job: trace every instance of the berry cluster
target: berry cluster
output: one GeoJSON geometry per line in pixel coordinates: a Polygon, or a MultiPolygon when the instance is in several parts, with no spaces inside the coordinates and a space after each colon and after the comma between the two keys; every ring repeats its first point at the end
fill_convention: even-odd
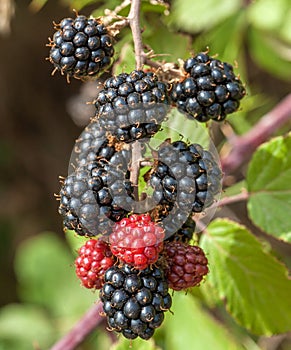
{"type": "MultiPolygon", "coordinates": [[[[70,160],[73,170],[62,182],[59,197],[59,212],[63,217],[64,226],[82,236],[90,237],[79,250],[75,263],[76,274],[85,288],[100,290],[100,297],[109,328],[124,335],[128,339],[142,338],[149,339],[163,322],[164,312],[170,309],[172,301],[169,290],[181,291],[199,285],[208,271],[208,261],[202,249],[191,244],[195,227],[194,215],[203,211],[213,203],[220,190],[222,176],[218,163],[211,152],[203,149],[199,144],[180,141],[173,142],[169,139],[161,144],[157,151],[151,152],[154,159],[144,178],[153,191],[147,198],[155,207],[148,205],[143,212],[135,203],[138,199],[136,174],[130,172],[137,166],[142,167],[142,160],[150,160],[145,155],[147,151],[152,151],[149,139],[159,131],[172,105],[193,119],[202,122],[212,119],[219,121],[238,109],[241,98],[245,95],[245,90],[239,78],[235,76],[232,66],[211,57],[205,53],[200,53],[184,62],[185,75],[180,82],[164,82],[153,72],[138,70],[110,77],[104,81],[94,102],[96,110],[95,115],[76,142],[74,150],[74,159],[70,160]],[[134,154],[134,145],[138,147],[139,155],[134,154]]],[[[79,78],[97,75],[109,65],[114,52],[110,31],[102,24],[101,20],[77,15],[75,19],[65,18],[56,27],[56,31],[50,43],[50,60],[60,73],[79,78]]]]}
{"type": "Polygon", "coordinates": [[[160,125],[164,120],[169,109],[168,84],[160,81],[154,73],[140,70],[133,70],[130,74],[122,73],[117,76],[108,78],[103,85],[103,89],[99,92],[95,102],[96,112],[96,116],[100,122],[100,124],[105,130],[110,131],[119,140],[125,142],[132,142],[139,139],[148,138],[154,135],[160,129],[160,125]]]}
{"type": "Polygon", "coordinates": [[[82,15],[78,15],[75,19],[69,18],[63,19],[59,24],[55,26],[56,31],[50,41],[49,45],[51,48],[49,55],[50,62],[54,65],[55,69],[64,74],[78,78],[89,76],[95,76],[105,69],[110,63],[114,53],[113,44],[113,38],[108,32],[107,28],[102,24],[100,20],[93,18],[88,18],[82,15]]]}
{"type": "Polygon", "coordinates": [[[168,290],[168,284],[165,278],[164,273],[161,269],[155,266],[139,271],[126,264],[121,267],[114,266],[108,269],[105,274],[105,283],[100,291],[100,298],[103,303],[103,308],[110,329],[122,333],[127,339],[136,339],[138,336],[143,339],[148,339],[153,336],[155,329],[159,327],[162,323],[164,318],[164,312],[171,307],[172,300],[168,290]]]}
{"type": "Polygon", "coordinates": [[[194,118],[200,122],[205,122],[211,119],[218,121],[224,120],[227,115],[236,111],[240,105],[240,101],[244,96],[246,92],[241,80],[234,74],[232,65],[211,57],[205,53],[198,53],[196,56],[188,59],[184,62],[184,69],[187,75],[181,82],[174,84],[171,95],[172,100],[179,110],[190,118],[194,118]]]}

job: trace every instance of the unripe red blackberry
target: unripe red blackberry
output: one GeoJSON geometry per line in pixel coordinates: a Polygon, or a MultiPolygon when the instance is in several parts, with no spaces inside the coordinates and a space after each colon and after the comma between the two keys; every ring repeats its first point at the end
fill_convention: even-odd
{"type": "Polygon", "coordinates": [[[150,216],[147,214],[140,214],[142,215],[133,214],[128,218],[124,218],[113,226],[112,232],[109,237],[110,247],[113,254],[120,260],[127,264],[131,265],[137,269],[142,270],[146,268],[157,261],[159,253],[163,249],[164,231],[159,225],[152,221],[150,216]]]}
{"type": "Polygon", "coordinates": [[[235,112],[239,107],[240,101],[245,95],[246,91],[240,79],[234,74],[233,67],[229,64],[214,58],[205,53],[199,53],[195,56],[184,61],[184,69],[186,73],[186,77],[181,81],[173,85],[171,96],[172,100],[179,110],[187,116],[200,122],[205,122],[211,119],[218,121],[224,120],[228,114],[235,112]]]}
{"type": "Polygon", "coordinates": [[[178,241],[171,242],[165,242],[163,253],[164,253],[166,267],[166,275],[168,283],[170,288],[177,291],[187,289],[199,285],[203,278],[208,272],[208,261],[203,251],[200,247],[196,246],[192,246],[182,242],[178,241]]]}
{"type": "Polygon", "coordinates": [[[122,333],[125,338],[132,339],[139,337],[143,339],[148,339],[152,337],[156,328],[162,324],[164,317],[164,312],[170,309],[172,301],[171,296],[168,292],[168,285],[163,272],[160,268],[153,266],[140,271],[128,265],[124,265],[120,267],[114,266],[108,269],[105,274],[105,283],[100,291],[100,298],[103,304],[103,310],[107,318],[108,325],[111,330],[122,333]]]}
{"type": "Polygon", "coordinates": [[[168,94],[168,85],[158,80],[157,76],[151,72],[145,72],[141,70],[135,70],[130,73],[122,73],[117,76],[111,77],[106,80],[103,85],[103,89],[99,91],[95,101],[96,111],[96,116],[100,122],[100,124],[103,128],[111,133],[119,140],[128,143],[138,139],[148,138],[155,134],[160,129],[160,125],[165,118],[170,106],[168,94]]]}
{"type": "Polygon", "coordinates": [[[82,15],[78,15],[75,19],[69,18],[63,19],[59,24],[55,25],[56,32],[54,33],[53,37],[48,46],[51,46],[49,57],[50,62],[54,65],[55,69],[66,75],[78,78],[89,76],[96,76],[111,64],[111,58],[114,54],[113,43],[113,39],[107,29],[99,19],[91,18],[82,15]]]}
{"type": "Polygon", "coordinates": [[[82,285],[87,288],[99,289],[103,286],[104,282],[104,275],[107,270],[115,263],[115,259],[110,250],[109,245],[105,242],[99,239],[89,239],[78,251],[78,256],[75,260],[76,275],[78,276],[81,281],[82,285]]]}

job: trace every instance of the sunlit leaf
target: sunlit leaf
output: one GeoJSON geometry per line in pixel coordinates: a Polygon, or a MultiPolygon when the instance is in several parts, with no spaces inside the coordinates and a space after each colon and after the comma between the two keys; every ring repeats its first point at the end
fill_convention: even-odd
{"type": "Polygon", "coordinates": [[[278,137],[262,145],[254,154],[248,168],[247,179],[248,189],[251,195],[248,205],[248,210],[250,217],[254,223],[268,233],[273,235],[283,240],[291,242],[291,216],[287,214],[291,212],[291,156],[290,152],[291,146],[291,134],[286,137],[278,137]]]}
{"type": "Polygon", "coordinates": [[[224,302],[228,311],[239,324],[255,334],[269,335],[286,332],[291,329],[291,281],[288,277],[288,272],[285,266],[274,258],[268,250],[243,226],[228,220],[217,219],[210,224],[203,235],[200,243],[208,258],[210,272],[206,280],[205,287],[213,288],[224,302]]]}

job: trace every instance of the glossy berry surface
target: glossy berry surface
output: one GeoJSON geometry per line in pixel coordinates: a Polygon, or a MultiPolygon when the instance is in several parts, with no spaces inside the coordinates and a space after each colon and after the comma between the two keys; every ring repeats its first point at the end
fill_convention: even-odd
{"type": "Polygon", "coordinates": [[[103,311],[107,318],[107,322],[110,329],[123,334],[123,336],[129,339],[134,339],[138,337],[144,339],[148,339],[152,337],[156,328],[160,326],[164,319],[164,312],[170,309],[172,301],[170,294],[168,292],[168,285],[162,270],[155,266],[139,271],[129,265],[124,265],[120,267],[114,266],[107,270],[104,277],[105,283],[100,291],[100,298],[103,305],[103,311]]]}
{"type": "Polygon", "coordinates": [[[234,74],[233,67],[229,64],[214,58],[205,53],[198,53],[197,55],[188,59],[184,63],[184,69],[186,73],[186,77],[181,81],[173,85],[171,96],[172,100],[179,110],[190,118],[194,119],[200,122],[205,122],[211,119],[218,121],[223,121],[227,115],[232,113],[238,110],[240,104],[240,100],[245,96],[246,92],[244,87],[239,77],[234,74]]]}
{"type": "Polygon", "coordinates": [[[160,125],[165,118],[169,108],[168,87],[166,83],[159,81],[156,75],[151,72],[145,72],[141,70],[135,70],[130,73],[122,73],[117,76],[110,77],[104,83],[95,100],[96,113],[95,114],[104,129],[111,132],[118,140],[129,143],[135,140],[152,137],[160,128],[160,125]]]}
{"type": "Polygon", "coordinates": [[[212,204],[219,193],[221,189],[221,182],[222,174],[218,163],[211,153],[203,148],[198,144],[188,144],[182,141],[163,143],[158,150],[158,158],[151,172],[149,183],[154,188],[153,197],[160,208],[156,219],[161,221],[166,233],[166,238],[178,231],[186,221],[191,213],[200,213],[212,204]]]}
{"type": "Polygon", "coordinates": [[[73,230],[80,235],[93,236],[109,234],[114,223],[127,216],[132,209],[133,197],[133,189],[129,180],[129,173],[128,169],[131,155],[130,151],[122,148],[120,144],[111,143],[109,139],[102,137],[99,139],[90,138],[91,132],[85,133],[89,138],[80,141],[81,152],[83,152],[83,157],[78,157],[74,171],[66,178],[62,181],[62,185],[59,196],[59,212],[63,217],[63,222],[66,229],[73,230]],[[88,143],[94,144],[88,153],[86,150],[88,143]]]}
{"type": "Polygon", "coordinates": [[[146,268],[157,261],[160,252],[163,248],[164,231],[161,227],[151,220],[151,217],[147,214],[142,214],[140,215],[135,214],[123,219],[121,221],[115,224],[109,237],[110,247],[113,254],[121,261],[134,267],[139,270],[142,270],[146,268]]]}
{"type": "Polygon", "coordinates": [[[167,280],[170,288],[177,291],[187,289],[199,285],[203,278],[208,272],[208,261],[203,251],[200,247],[196,246],[192,246],[182,242],[175,241],[173,242],[167,242],[164,247],[165,259],[167,265],[166,274],[167,280]]]}
{"type": "Polygon", "coordinates": [[[110,65],[112,55],[114,54],[113,43],[113,39],[99,19],[88,18],[79,14],[75,19],[69,18],[63,19],[60,23],[55,25],[56,31],[48,46],[50,46],[49,60],[54,65],[55,69],[64,74],[78,78],[97,75],[110,65]]]}
{"type": "Polygon", "coordinates": [[[76,274],[81,281],[82,285],[87,288],[100,289],[104,283],[104,274],[115,262],[114,258],[107,243],[99,239],[89,239],[78,251],[78,256],[75,260],[75,264],[76,274]]]}

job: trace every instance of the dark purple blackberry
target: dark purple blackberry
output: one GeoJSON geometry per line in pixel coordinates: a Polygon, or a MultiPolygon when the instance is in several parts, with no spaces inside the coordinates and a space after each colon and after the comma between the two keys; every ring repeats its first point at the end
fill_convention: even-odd
{"type": "Polygon", "coordinates": [[[50,62],[54,65],[55,69],[64,74],[78,78],[89,76],[95,76],[104,70],[110,63],[114,53],[113,44],[113,38],[99,19],[91,18],[88,19],[86,16],[78,15],[75,19],[69,18],[63,19],[59,24],[55,25],[56,32],[54,33],[53,37],[48,46],[51,46],[49,57],[50,62]]]}
{"type": "Polygon", "coordinates": [[[90,236],[103,235],[109,234],[111,228],[115,222],[119,221],[126,216],[132,209],[133,201],[133,189],[129,180],[130,175],[128,170],[131,157],[130,151],[118,144],[111,144],[107,138],[99,147],[94,147],[94,154],[89,154],[89,161],[86,157],[78,160],[76,170],[64,180],[60,193],[60,198],[59,213],[63,216],[65,228],[75,230],[77,234],[90,236]]]}
{"type": "Polygon", "coordinates": [[[110,132],[119,140],[127,143],[136,140],[150,137],[158,131],[169,109],[168,87],[166,83],[160,82],[154,73],[135,70],[130,73],[124,73],[108,78],[103,85],[103,89],[99,92],[95,101],[96,111],[96,116],[100,123],[101,127],[110,132]]]}
{"type": "Polygon", "coordinates": [[[201,122],[205,122],[211,119],[218,121],[223,121],[227,115],[236,111],[239,107],[240,101],[245,95],[246,92],[241,80],[234,74],[232,65],[214,58],[205,53],[199,53],[194,57],[187,59],[184,63],[184,69],[187,74],[186,78],[180,82],[173,85],[171,96],[172,100],[179,110],[187,116],[201,122]]]}
{"type": "Polygon", "coordinates": [[[198,213],[202,211],[213,203],[216,195],[218,194],[221,188],[221,179],[222,175],[219,166],[209,151],[205,150],[198,144],[192,144],[188,145],[182,141],[177,141],[172,143],[165,143],[158,149],[158,158],[151,172],[149,183],[154,188],[153,197],[157,204],[157,208],[151,214],[156,220],[161,222],[166,234],[167,238],[179,230],[188,218],[191,212],[198,213]]]}
{"type": "Polygon", "coordinates": [[[121,267],[114,266],[108,269],[105,275],[105,283],[100,291],[100,298],[103,304],[103,311],[107,317],[107,321],[110,329],[123,334],[127,339],[134,339],[138,337],[148,339],[152,337],[156,328],[160,327],[164,318],[164,312],[170,309],[172,301],[170,294],[168,292],[168,285],[165,278],[164,272],[159,268],[155,266],[149,267],[141,271],[135,269],[128,265],[124,265],[121,267]]]}

